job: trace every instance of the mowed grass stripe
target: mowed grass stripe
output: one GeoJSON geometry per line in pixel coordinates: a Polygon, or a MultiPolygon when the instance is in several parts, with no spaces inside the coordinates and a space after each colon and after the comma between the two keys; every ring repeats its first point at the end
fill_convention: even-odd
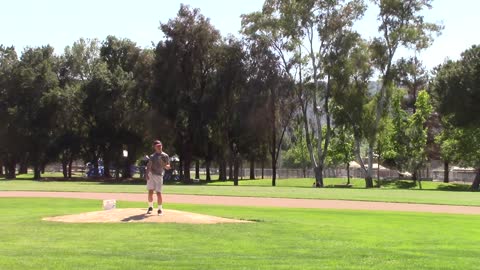
{"type": "MultiPolygon", "coordinates": [[[[258,180],[242,181],[239,186],[225,185],[165,185],[164,189],[164,193],[175,194],[212,195],[258,197],[287,198],[351,200],[364,201],[396,202],[475,206],[480,206],[480,198],[479,194],[474,192],[454,191],[447,191],[428,189],[424,190],[412,189],[392,189],[376,188],[372,189],[350,188],[322,188],[320,189],[308,187],[280,186],[279,187],[246,185],[247,184],[258,180]]],[[[0,191],[61,191],[84,192],[110,192],[133,193],[145,193],[145,186],[141,184],[117,184],[98,182],[41,181],[21,180],[6,180],[0,182],[0,191]]],[[[278,181],[293,184],[296,179],[278,181]]]]}

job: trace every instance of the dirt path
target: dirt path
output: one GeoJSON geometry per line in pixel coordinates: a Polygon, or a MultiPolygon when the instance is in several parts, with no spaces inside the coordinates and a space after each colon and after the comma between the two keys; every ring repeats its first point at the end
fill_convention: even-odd
{"type": "MultiPolygon", "coordinates": [[[[276,198],[242,197],[220,196],[180,195],[174,194],[165,194],[163,200],[167,203],[180,203],[210,205],[238,206],[271,207],[300,208],[333,209],[368,210],[393,211],[420,212],[458,214],[463,214],[480,215],[480,207],[472,206],[431,205],[427,204],[392,203],[334,200],[298,199],[276,198]]],[[[124,193],[94,193],[72,192],[42,192],[20,191],[0,191],[0,197],[50,197],[65,198],[96,199],[100,200],[107,199],[114,199],[122,201],[135,201],[142,202],[146,201],[146,194],[124,193]]]]}

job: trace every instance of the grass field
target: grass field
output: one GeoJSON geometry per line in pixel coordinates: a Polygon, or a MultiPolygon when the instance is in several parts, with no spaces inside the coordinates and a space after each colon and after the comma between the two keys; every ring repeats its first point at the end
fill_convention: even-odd
{"type": "MultiPolygon", "coordinates": [[[[170,194],[220,195],[231,196],[240,196],[286,198],[327,199],[373,201],[419,203],[459,205],[469,205],[480,206],[480,197],[478,193],[472,192],[438,190],[439,186],[456,188],[455,185],[444,185],[439,183],[425,182],[423,191],[416,188],[409,187],[410,182],[400,182],[400,187],[393,185],[381,188],[368,189],[360,188],[363,183],[362,179],[351,180],[355,188],[327,188],[317,189],[307,185],[313,179],[283,179],[278,181],[278,187],[269,186],[271,180],[245,180],[240,182],[240,186],[235,187],[231,182],[215,182],[207,184],[187,185],[168,185],[164,186],[164,192],[170,194]]],[[[0,180],[0,191],[63,191],[86,192],[114,192],[145,193],[145,187],[141,182],[131,183],[115,183],[72,181],[42,181],[20,180],[0,180]]],[[[326,185],[342,184],[344,179],[325,179],[326,185]]]]}
{"type": "MultiPolygon", "coordinates": [[[[184,269],[429,269],[477,269],[480,252],[477,247],[480,240],[480,217],[474,216],[327,210],[231,207],[188,205],[165,205],[168,208],[233,218],[239,218],[261,221],[251,224],[189,225],[185,224],[65,224],[41,221],[41,217],[99,210],[101,202],[94,200],[40,199],[10,199],[0,199],[0,269],[169,269],[173,268],[184,269]]],[[[143,203],[118,202],[120,207],[144,207],[143,203]]]]}

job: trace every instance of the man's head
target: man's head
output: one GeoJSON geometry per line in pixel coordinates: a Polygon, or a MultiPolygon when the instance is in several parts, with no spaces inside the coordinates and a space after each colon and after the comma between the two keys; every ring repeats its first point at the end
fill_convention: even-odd
{"type": "Polygon", "coordinates": [[[163,146],[160,140],[156,140],[153,142],[153,146],[155,150],[155,152],[160,153],[162,152],[162,148],[163,146]]]}

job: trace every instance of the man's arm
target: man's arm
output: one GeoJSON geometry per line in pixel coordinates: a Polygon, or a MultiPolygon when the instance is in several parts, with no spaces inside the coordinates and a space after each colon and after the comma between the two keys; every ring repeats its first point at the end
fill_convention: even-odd
{"type": "Polygon", "coordinates": [[[167,155],[166,154],[165,160],[165,164],[164,168],[168,170],[169,170],[171,169],[169,156],[167,155]]]}
{"type": "Polygon", "coordinates": [[[147,162],[146,171],[145,177],[147,181],[149,181],[149,177],[151,169],[151,160],[150,160],[147,162]]]}

